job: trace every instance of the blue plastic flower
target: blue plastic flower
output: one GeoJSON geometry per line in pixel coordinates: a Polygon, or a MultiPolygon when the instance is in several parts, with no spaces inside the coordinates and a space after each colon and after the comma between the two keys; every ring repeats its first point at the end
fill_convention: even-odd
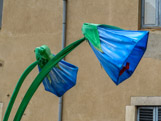
{"type": "Polygon", "coordinates": [[[59,97],[60,97],[67,91],[74,86],[75,86],[77,77],[78,67],[75,66],[71,64],[66,62],[66,61],[61,60],[56,67],[52,68],[52,69],[46,77],[44,78],[43,83],[44,86],[46,91],[48,91],[52,93],[53,93],[59,97]]]}
{"type": "MultiPolygon", "coordinates": [[[[61,60],[56,66],[52,68],[50,72],[47,74],[43,81],[43,84],[45,88],[45,90],[55,94],[56,96],[60,97],[67,91],[75,85],[76,83],[78,69],[79,68],[63,60],[61,60]]],[[[51,54],[50,50],[47,45],[42,45],[44,46],[38,47],[35,50],[36,58],[38,62],[39,71],[41,71],[41,70],[48,62],[50,60],[53,58],[54,58],[55,55],[51,54]]]]}
{"type": "Polygon", "coordinates": [[[124,30],[113,26],[105,25],[87,24],[87,23],[83,25],[83,33],[88,40],[95,54],[106,72],[110,77],[116,84],[117,85],[123,81],[131,76],[136,68],[143,55],[145,51],[147,46],[148,36],[149,31],[136,31],[124,30]]]}

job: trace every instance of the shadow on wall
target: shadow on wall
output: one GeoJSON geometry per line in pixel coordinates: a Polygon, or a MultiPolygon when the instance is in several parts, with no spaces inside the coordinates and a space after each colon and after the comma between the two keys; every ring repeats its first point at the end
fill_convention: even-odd
{"type": "Polygon", "coordinates": [[[161,31],[154,31],[156,32],[150,32],[149,37],[149,39],[147,49],[144,56],[146,58],[151,58],[160,59],[161,61],[161,31]]]}
{"type": "Polygon", "coordinates": [[[2,67],[4,63],[4,61],[0,60],[0,67],[2,67]]]}

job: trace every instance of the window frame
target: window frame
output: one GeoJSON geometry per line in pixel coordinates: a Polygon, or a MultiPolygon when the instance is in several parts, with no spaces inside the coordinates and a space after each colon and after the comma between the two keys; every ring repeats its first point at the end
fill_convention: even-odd
{"type": "Polygon", "coordinates": [[[161,7],[159,7],[161,4],[161,0],[155,0],[156,4],[156,9],[157,7],[156,12],[156,18],[154,19],[156,19],[155,23],[157,24],[144,24],[145,10],[145,0],[141,0],[141,27],[142,29],[146,29],[153,28],[151,29],[160,28],[161,26],[161,7]]]}
{"type": "MultiPolygon", "coordinates": [[[[130,105],[126,105],[125,112],[125,121],[137,121],[137,108],[139,107],[143,107],[144,105],[144,107],[148,106],[151,107],[149,106],[153,107],[157,106],[161,106],[161,96],[138,96],[140,97],[136,96],[131,96],[131,98],[130,105]]],[[[161,107],[160,110],[159,116],[161,117],[161,107]]]]}

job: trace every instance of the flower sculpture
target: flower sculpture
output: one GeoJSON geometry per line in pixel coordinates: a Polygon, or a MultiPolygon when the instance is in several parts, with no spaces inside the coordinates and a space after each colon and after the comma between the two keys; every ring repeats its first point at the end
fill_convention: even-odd
{"type": "MultiPolygon", "coordinates": [[[[59,97],[61,97],[65,92],[71,88],[76,84],[76,80],[77,76],[78,67],[67,62],[63,60],[62,60],[54,67],[53,67],[46,77],[45,77],[43,81],[43,86],[44,84],[45,90],[46,90],[54,94],[59,97]]],[[[47,62],[55,56],[56,55],[51,54],[50,50],[47,45],[42,45],[44,46],[38,47],[35,50],[36,56],[37,62],[38,60],[39,72],[45,66],[47,62]]]]}
{"type": "Polygon", "coordinates": [[[45,45],[36,48],[35,51],[37,61],[30,65],[24,72],[20,78],[12,95],[4,117],[4,121],[8,121],[9,116],[13,105],[18,93],[21,86],[24,80],[34,67],[38,64],[39,69],[39,73],[34,80],[26,93],[20,105],[14,118],[14,121],[20,121],[23,114],[28,104],[38,87],[43,82],[45,89],[50,92],[54,93],[58,97],[62,96],[62,95],[76,84],[76,82],[78,67],[68,63],[62,59],[74,49],[84,41],[87,40],[98,59],[105,70],[109,76],[115,83],[117,85],[132,75],[142,57],[146,49],[148,37],[148,31],[136,31],[124,30],[120,28],[113,26],[108,25],[96,24],[85,23],[82,28],[83,33],[84,37],[74,42],[66,47],[57,54],[55,55],[51,54],[50,49],[45,45]]]}
{"type": "Polygon", "coordinates": [[[119,84],[126,79],[130,77],[133,73],[144,53],[146,49],[147,45],[148,35],[148,31],[136,31],[124,30],[117,27],[106,25],[93,24],[89,24],[85,23],[83,26],[82,30],[84,35],[88,40],[92,49],[103,67],[112,80],[118,85],[119,84]]]}

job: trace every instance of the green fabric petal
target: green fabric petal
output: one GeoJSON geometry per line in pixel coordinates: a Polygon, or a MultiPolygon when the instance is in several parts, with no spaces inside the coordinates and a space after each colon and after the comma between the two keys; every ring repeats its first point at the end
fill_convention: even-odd
{"type": "Polygon", "coordinates": [[[90,41],[91,44],[98,50],[102,52],[103,52],[101,47],[99,35],[97,28],[99,26],[104,26],[108,28],[122,30],[121,28],[109,25],[99,24],[85,23],[84,22],[82,29],[82,31],[85,37],[88,41],[90,41]]]}
{"type": "Polygon", "coordinates": [[[97,29],[97,26],[100,24],[96,24],[84,23],[82,29],[84,35],[86,39],[92,43],[95,48],[102,52],[100,41],[99,36],[97,29]]]}

